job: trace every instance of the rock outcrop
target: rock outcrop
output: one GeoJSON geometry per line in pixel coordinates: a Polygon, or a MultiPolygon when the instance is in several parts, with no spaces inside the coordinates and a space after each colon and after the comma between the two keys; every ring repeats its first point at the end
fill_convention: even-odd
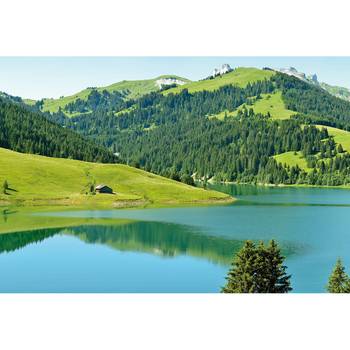
{"type": "Polygon", "coordinates": [[[213,70],[212,77],[216,77],[216,76],[225,74],[231,72],[233,70],[230,66],[229,64],[223,64],[220,69],[216,68],[213,70]]]}
{"type": "MultiPolygon", "coordinates": [[[[310,84],[318,86],[333,95],[344,100],[350,101],[350,89],[342,87],[337,86],[333,86],[322,82],[319,82],[316,74],[314,74],[306,76],[306,74],[298,71],[297,69],[293,67],[288,67],[290,68],[286,68],[276,69],[276,71],[293,76],[306,82],[310,84]]],[[[266,67],[263,69],[269,69],[271,68],[266,67]]]]}
{"type": "Polygon", "coordinates": [[[174,85],[183,85],[187,82],[178,79],[176,78],[161,78],[156,81],[156,85],[161,89],[163,86],[174,85]]]}

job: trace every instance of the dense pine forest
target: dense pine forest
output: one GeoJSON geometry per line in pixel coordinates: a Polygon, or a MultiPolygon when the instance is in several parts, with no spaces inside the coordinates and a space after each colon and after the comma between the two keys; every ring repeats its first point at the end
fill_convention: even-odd
{"type": "Polygon", "coordinates": [[[29,153],[62,158],[69,158],[86,161],[107,162],[115,162],[116,158],[112,153],[104,147],[96,144],[92,141],[88,140],[72,131],[64,128],[48,120],[39,113],[30,111],[29,109],[16,102],[2,98],[0,98],[0,147],[6,148],[23,153],[29,153]]]}
{"type": "Polygon", "coordinates": [[[283,74],[277,74],[271,79],[276,83],[276,87],[282,91],[283,98],[287,108],[299,112],[299,113],[314,116],[318,116],[318,121],[322,120],[322,116],[326,120],[333,120],[333,121],[350,123],[350,105],[348,101],[343,100],[331,95],[319,87],[308,84],[294,77],[283,74]]]}

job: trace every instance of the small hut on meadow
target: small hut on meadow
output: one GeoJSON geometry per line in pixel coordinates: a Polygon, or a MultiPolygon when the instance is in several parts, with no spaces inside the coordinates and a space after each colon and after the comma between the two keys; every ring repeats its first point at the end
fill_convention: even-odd
{"type": "Polygon", "coordinates": [[[95,187],[96,194],[97,193],[102,193],[113,194],[113,189],[105,184],[100,184],[95,187]]]}

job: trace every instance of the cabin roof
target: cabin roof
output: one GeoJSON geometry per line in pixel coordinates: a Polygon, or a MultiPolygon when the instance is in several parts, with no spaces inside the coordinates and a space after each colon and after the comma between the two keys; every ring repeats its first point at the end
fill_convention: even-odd
{"type": "Polygon", "coordinates": [[[96,186],[95,189],[98,190],[99,190],[105,187],[110,187],[105,184],[100,184],[96,186]]]}

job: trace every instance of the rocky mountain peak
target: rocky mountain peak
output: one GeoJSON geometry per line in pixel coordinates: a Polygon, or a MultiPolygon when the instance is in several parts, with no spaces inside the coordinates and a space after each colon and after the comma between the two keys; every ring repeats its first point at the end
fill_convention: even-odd
{"type": "Polygon", "coordinates": [[[225,74],[231,72],[233,70],[230,66],[230,65],[226,63],[221,66],[221,68],[216,68],[213,70],[212,77],[216,77],[216,76],[225,74]]]}
{"type": "Polygon", "coordinates": [[[172,85],[182,85],[186,84],[186,82],[182,80],[176,78],[170,77],[166,78],[157,79],[156,84],[160,89],[165,86],[172,85]]]}

